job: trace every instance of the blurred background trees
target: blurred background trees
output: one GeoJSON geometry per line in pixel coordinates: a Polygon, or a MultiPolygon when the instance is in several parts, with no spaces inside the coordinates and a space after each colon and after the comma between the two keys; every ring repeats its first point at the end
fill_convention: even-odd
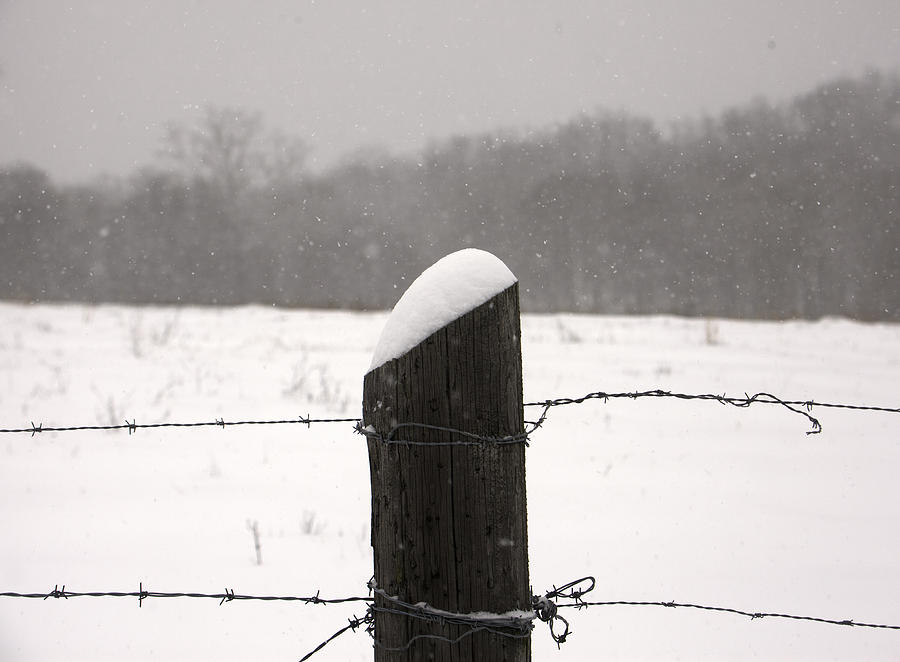
{"type": "Polygon", "coordinates": [[[352,155],[331,171],[313,175],[306,170],[309,147],[300,139],[267,131],[259,115],[233,109],[209,108],[196,124],[171,126],[162,144],[160,165],[139,170],[126,179],[109,179],[76,186],[57,186],[41,171],[24,163],[0,167],[0,298],[27,300],[218,304],[262,303],[289,306],[389,308],[417,273],[441,256],[464,246],[478,246],[502,257],[522,281],[523,308],[532,311],[681,314],[761,318],[811,318],[834,314],[863,319],[900,319],[900,247],[896,230],[900,205],[900,78],[872,71],[861,78],[835,80],[781,106],[756,101],[713,118],[678,122],[661,132],[647,119],[598,111],[540,131],[457,137],[428,145],[416,156],[396,156],[375,147],[352,155]]]}

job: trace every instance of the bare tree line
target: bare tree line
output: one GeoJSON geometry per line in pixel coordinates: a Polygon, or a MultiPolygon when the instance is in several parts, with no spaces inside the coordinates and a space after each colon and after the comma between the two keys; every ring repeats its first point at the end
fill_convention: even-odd
{"type": "Polygon", "coordinates": [[[861,77],[834,80],[777,107],[757,101],[713,117],[675,123],[663,133],[646,118],[598,111],[543,130],[463,136],[431,144],[414,157],[399,157],[377,149],[359,152],[328,172],[313,175],[305,169],[309,148],[301,139],[268,131],[258,114],[212,107],[198,124],[172,126],[162,143],[160,164],[123,177],[74,186],[56,186],[45,172],[26,164],[0,166],[0,298],[26,300],[217,304],[265,303],[286,306],[388,308],[419,271],[442,255],[464,246],[477,246],[500,255],[520,278],[525,310],[706,315],[752,318],[812,318],[832,314],[872,320],[899,320],[897,216],[900,212],[900,77],[872,71],[861,77]]]}

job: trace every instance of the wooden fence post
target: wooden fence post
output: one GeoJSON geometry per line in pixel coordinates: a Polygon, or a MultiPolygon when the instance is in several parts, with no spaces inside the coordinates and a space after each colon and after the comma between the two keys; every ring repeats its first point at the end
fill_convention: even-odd
{"type": "Polygon", "coordinates": [[[408,604],[428,603],[427,614],[436,609],[455,614],[520,612],[526,620],[532,609],[528,565],[524,443],[500,444],[446,430],[397,424],[411,423],[449,428],[484,437],[498,438],[524,434],[518,284],[514,284],[427,337],[404,355],[372,369],[364,378],[363,423],[367,431],[372,493],[372,544],[374,551],[376,661],[439,660],[519,661],[531,660],[529,620],[525,629],[504,629],[504,634],[477,629],[471,623],[453,624],[410,616],[408,604]],[[468,445],[435,445],[463,441],[475,442],[468,445]],[[411,443],[387,443],[391,436],[411,443]]]}

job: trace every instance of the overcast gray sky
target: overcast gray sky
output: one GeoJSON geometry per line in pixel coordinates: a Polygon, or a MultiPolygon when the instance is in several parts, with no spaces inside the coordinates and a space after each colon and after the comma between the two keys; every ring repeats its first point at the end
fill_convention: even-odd
{"type": "Polygon", "coordinates": [[[896,0],[711,0],[556,2],[442,0],[436,1],[266,1],[0,0],[0,163],[24,158],[64,181],[86,180],[102,172],[123,173],[153,160],[166,120],[189,121],[208,103],[261,111],[267,125],[305,138],[313,147],[314,166],[325,167],[356,148],[376,144],[408,152],[434,138],[501,127],[540,127],[601,106],[646,114],[663,126],[672,118],[712,113],[761,95],[775,102],[840,74],[859,74],[867,65],[895,70],[900,64],[900,2],[896,0]]]}

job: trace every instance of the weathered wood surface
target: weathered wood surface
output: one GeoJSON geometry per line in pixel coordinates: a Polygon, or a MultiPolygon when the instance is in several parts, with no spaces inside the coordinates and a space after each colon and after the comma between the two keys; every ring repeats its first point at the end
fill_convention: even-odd
{"type": "MultiPolygon", "coordinates": [[[[528,571],[524,444],[427,446],[388,444],[370,437],[368,444],[372,490],[372,538],[377,586],[399,599],[458,613],[530,610],[530,588],[528,571]]],[[[523,433],[523,418],[518,283],[441,329],[398,359],[392,360],[367,374],[364,381],[363,425],[371,425],[380,435],[388,435],[397,423],[420,423],[463,430],[478,435],[500,437],[523,433]]],[[[467,626],[443,626],[393,614],[376,613],[376,661],[437,660],[530,660],[530,638],[512,639],[483,631],[467,636],[454,645],[427,638],[416,639],[405,651],[390,651],[386,648],[405,647],[416,635],[435,634],[455,639],[469,630],[467,626]]],[[[410,441],[457,441],[464,438],[454,433],[413,428],[401,428],[394,437],[410,441]]],[[[389,608],[390,604],[376,595],[376,605],[389,608]]]]}

